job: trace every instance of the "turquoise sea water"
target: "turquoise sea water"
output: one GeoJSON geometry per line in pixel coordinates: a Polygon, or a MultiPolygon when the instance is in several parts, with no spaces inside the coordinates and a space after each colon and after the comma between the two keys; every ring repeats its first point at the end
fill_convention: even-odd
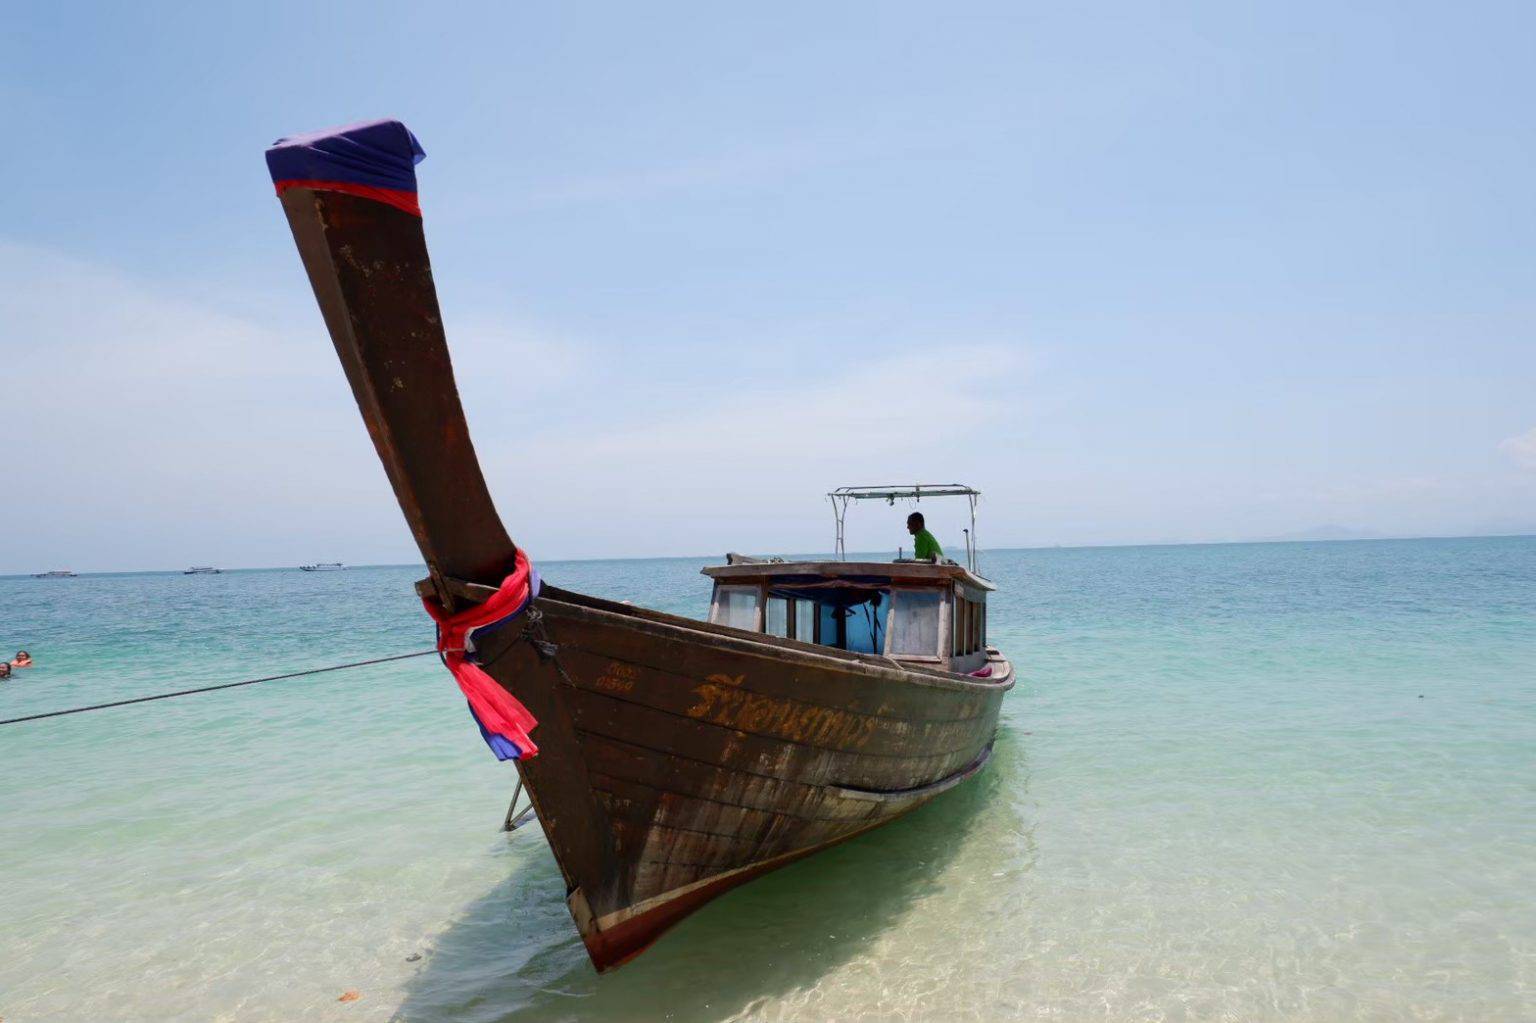
{"type": "MultiPolygon", "coordinates": [[[[0,1016],[8,1023],[41,1021],[953,1019],[1144,1020],[1532,1020],[1536,1005],[1536,538],[989,552],[982,568],[999,583],[990,636],[1018,662],[1022,683],[1007,701],[997,755],[984,776],[902,821],[760,880],[712,904],[631,965],[603,979],[591,973],[562,901],[558,872],[536,829],[499,833],[515,774],[485,751],[447,674],[429,658],[0,729],[0,1016]]],[[[0,685],[1,717],[428,647],[431,633],[410,589],[419,570],[386,567],[320,575],[286,571],[0,579],[0,648],[28,647],[40,665],[0,685]]],[[[546,563],[546,579],[691,615],[703,612],[708,590],[696,560],[546,563]]]]}

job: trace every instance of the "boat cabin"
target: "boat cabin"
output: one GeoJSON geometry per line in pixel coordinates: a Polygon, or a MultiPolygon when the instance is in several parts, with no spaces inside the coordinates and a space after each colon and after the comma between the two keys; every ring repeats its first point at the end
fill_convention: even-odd
{"type": "Polygon", "coordinates": [[[996,587],[959,564],[909,561],[883,562],[792,562],[732,555],[724,566],[710,566],[701,570],[715,582],[709,620],[717,624],[851,651],[887,656],[898,661],[964,674],[986,670],[989,660],[986,629],[987,597],[996,587]]]}

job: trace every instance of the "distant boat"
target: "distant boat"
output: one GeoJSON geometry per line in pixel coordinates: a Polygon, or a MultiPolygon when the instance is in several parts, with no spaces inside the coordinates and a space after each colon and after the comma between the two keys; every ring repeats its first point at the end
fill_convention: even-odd
{"type": "Polygon", "coordinates": [[[46,572],[33,574],[33,578],[45,579],[58,578],[75,578],[77,574],[69,570],[52,570],[46,572]]]}
{"type": "Polygon", "coordinates": [[[222,570],[214,567],[206,566],[193,566],[183,572],[187,575],[222,574],[222,570]]]}
{"type": "Polygon", "coordinates": [[[344,564],[339,562],[331,562],[329,563],[317,563],[299,566],[301,571],[310,572],[339,571],[345,569],[344,564]]]}

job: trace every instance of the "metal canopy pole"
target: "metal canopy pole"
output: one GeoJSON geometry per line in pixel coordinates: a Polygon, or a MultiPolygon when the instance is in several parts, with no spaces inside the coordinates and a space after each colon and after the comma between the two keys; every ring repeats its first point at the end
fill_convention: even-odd
{"type": "Polygon", "coordinates": [[[836,523],[835,544],[835,553],[838,560],[845,560],[845,519],[847,507],[847,498],[841,498],[836,492],[828,495],[833,506],[836,523]]]}

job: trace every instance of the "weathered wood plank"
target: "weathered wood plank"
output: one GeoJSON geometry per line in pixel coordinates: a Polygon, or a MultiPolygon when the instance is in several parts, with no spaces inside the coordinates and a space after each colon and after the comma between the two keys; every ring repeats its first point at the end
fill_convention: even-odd
{"type": "Polygon", "coordinates": [[[766,730],[752,732],[661,711],[587,691],[562,688],[568,695],[568,710],[577,729],[741,771],[816,784],[850,784],[848,777],[871,775],[912,780],[913,785],[945,776],[958,758],[962,762],[987,741],[990,734],[978,726],[942,745],[935,740],[931,752],[902,755],[892,742],[873,748],[835,748],[798,742],[766,730]]]}
{"type": "MultiPolygon", "coordinates": [[[[680,685],[646,685],[645,670],[639,670],[639,685],[622,692],[612,692],[602,675],[593,683],[593,673],[578,666],[566,669],[572,679],[594,684],[587,686],[564,687],[573,714],[617,718],[633,716],[626,733],[646,731],[711,740],[720,751],[728,749],[731,734],[774,741],[770,747],[749,743],[736,747],[759,751],[770,748],[779,757],[785,744],[816,751],[908,758],[915,749],[934,756],[976,747],[976,738],[987,730],[985,718],[933,724],[874,717],[757,693],[727,676],[699,682],[686,690],[680,685]],[[714,728],[730,733],[722,736],[714,728]]],[[[598,668],[606,669],[619,662],[599,661],[598,668]]]]}

